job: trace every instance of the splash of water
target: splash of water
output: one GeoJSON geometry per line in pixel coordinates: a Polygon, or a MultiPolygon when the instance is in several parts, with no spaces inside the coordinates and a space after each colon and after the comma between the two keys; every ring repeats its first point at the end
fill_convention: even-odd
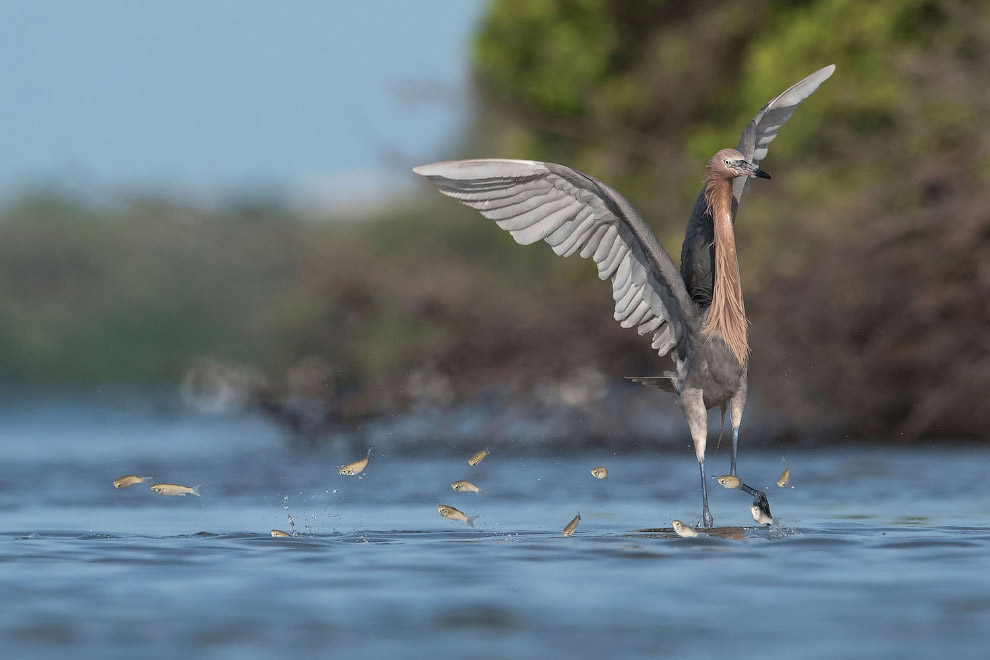
{"type": "Polygon", "coordinates": [[[283,508],[286,512],[289,525],[291,529],[291,535],[294,536],[297,534],[294,520],[289,508],[288,500],[289,500],[288,496],[283,496],[283,508]]]}

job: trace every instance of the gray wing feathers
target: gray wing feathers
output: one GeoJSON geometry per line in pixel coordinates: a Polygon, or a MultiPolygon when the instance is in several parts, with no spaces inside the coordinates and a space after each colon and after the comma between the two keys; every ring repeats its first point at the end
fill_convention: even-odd
{"type": "MultiPolygon", "coordinates": [[[[757,164],[766,157],[769,145],[775,138],[783,124],[787,122],[797,107],[816,90],[826,80],[834,73],[835,65],[829,65],[809,75],[780,94],[765,105],[749,123],[744,130],[737,148],[747,160],[757,164]]],[[[738,202],[748,185],[748,179],[738,177],[733,183],[734,198],[738,202]]]]}
{"type": "Polygon", "coordinates": [[[414,168],[415,172],[428,178],[444,193],[475,209],[512,235],[522,245],[544,240],[560,256],[577,254],[596,263],[600,279],[612,279],[616,319],[624,328],[636,327],[640,335],[652,334],[652,346],[662,356],[676,346],[685,335],[693,309],[677,269],[633,207],[617,192],[593,178],[563,166],[535,161],[486,159],[446,162],[414,168]]]}

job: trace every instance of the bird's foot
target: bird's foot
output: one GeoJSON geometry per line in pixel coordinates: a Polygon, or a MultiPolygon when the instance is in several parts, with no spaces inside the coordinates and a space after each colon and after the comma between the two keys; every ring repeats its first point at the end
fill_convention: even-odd
{"type": "Polygon", "coordinates": [[[753,505],[758,507],[763,514],[768,518],[772,518],[767,497],[766,494],[761,491],[755,491],[753,505]]]}
{"type": "Polygon", "coordinates": [[[761,512],[768,518],[772,518],[767,497],[763,491],[751,487],[744,483],[741,483],[739,489],[753,496],[753,506],[758,507],[761,512]]]}
{"type": "Polygon", "coordinates": [[[703,513],[703,524],[702,522],[704,528],[712,528],[714,523],[713,518],[709,510],[706,508],[703,513]]]}

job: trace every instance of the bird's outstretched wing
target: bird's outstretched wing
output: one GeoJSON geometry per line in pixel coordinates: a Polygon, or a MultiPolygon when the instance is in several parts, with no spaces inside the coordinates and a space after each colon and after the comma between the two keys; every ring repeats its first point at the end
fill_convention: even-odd
{"type": "MultiPolygon", "coordinates": [[[[766,157],[769,145],[775,138],[782,125],[787,122],[797,107],[819,87],[821,83],[828,79],[835,70],[835,65],[829,65],[811,74],[793,85],[767,103],[745,127],[737,148],[749,162],[757,164],[766,157]]],[[[747,188],[748,178],[737,178],[733,183],[734,197],[737,203],[747,188]]]]}
{"type": "Polygon", "coordinates": [[[611,278],[615,303],[615,318],[626,328],[636,327],[641,335],[652,333],[652,346],[662,357],[681,343],[696,322],[695,311],[676,267],[649,227],[628,201],[612,188],[583,173],[561,165],[536,161],[493,159],[442,162],[413,168],[415,172],[431,180],[441,192],[473,208],[511,234],[517,242],[525,245],[544,239],[558,255],[569,256],[575,254],[595,260],[601,280],[611,278]]]}

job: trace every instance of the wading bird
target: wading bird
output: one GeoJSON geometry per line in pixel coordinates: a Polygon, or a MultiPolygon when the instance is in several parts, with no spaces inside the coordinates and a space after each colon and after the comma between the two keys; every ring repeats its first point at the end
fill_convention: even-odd
{"type": "MultiPolygon", "coordinates": [[[[813,73],[771,100],[747,125],[736,149],[721,149],[708,161],[703,187],[686,228],[680,271],[633,206],[613,188],[586,174],[561,165],[539,161],[487,159],[442,162],[413,168],[446,194],[475,209],[525,245],[545,240],[558,255],[594,259],[601,279],[611,279],[615,309],[614,318],[627,328],[637,328],[639,335],[652,335],[652,347],[661,357],[671,355],[676,371],[632,380],[675,394],[684,411],[700,467],[704,527],[714,525],[708,504],[705,466],[708,409],[729,410],[732,433],[731,475],[736,475],[738,434],[747,396],[748,326],[741,287],[734,234],[735,212],[750,177],[771,178],[758,167],[778,131],[800,104],[834,73],[834,64],[813,73]]],[[[765,494],[744,484],[741,489],[754,496],[754,504],[771,517],[765,494]]]]}

